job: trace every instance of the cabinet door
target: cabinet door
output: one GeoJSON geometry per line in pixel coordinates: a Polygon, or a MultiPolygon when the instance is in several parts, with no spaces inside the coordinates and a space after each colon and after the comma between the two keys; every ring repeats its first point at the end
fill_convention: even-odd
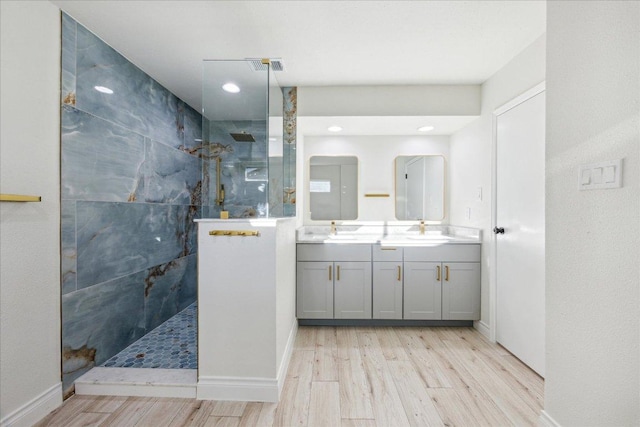
{"type": "Polygon", "coordinates": [[[402,263],[388,262],[373,262],[373,319],[402,319],[402,297],[403,293],[402,286],[402,263]]]}
{"type": "Polygon", "coordinates": [[[337,319],[371,319],[372,309],[372,293],[371,270],[371,262],[335,262],[334,293],[334,317],[337,319]]]}
{"type": "Polygon", "coordinates": [[[333,283],[334,267],[332,262],[297,262],[297,317],[304,319],[332,319],[334,314],[333,309],[333,283]]]}
{"type": "Polygon", "coordinates": [[[404,262],[404,319],[429,320],[441,320],[441,290],[442,268],[441,263],[431,262],[404,262]]]}
{"type": "Polygon", "coordinates": [[[480,263],[443,263],[442,299],[442,319],[447,320],[480,320],[480,263]]]}

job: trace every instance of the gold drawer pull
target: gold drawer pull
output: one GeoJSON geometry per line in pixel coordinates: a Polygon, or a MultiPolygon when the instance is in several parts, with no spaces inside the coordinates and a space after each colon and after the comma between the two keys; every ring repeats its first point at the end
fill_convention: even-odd
{"type": "Polygon", "coordinates": [[[392,250],[394,251],[398,248],[388,247],[382,247],[381,250],[392,250]]]}
{"type": "Polygon", "coordinates": [[[445,281],[449,281],[449,266],[445,266],[445,281]]]}
{"type": "Polygon", "coordinates": [[[439,266],[436,267],[437,273],[436,281],[441,281],[441,267],[439,266]]]}
{"type": "Polygon", "coordinates": [[[332,279],[332,267],[330,264],[329,269],[329,281],[333,280],[332,279]]]}
{"type": "Polygon", "coordinates": [[[397,280],[400,281],[401,281],[401,266],[398,265],[397,268],[397,280]]]}
{"type": "Polygon", "coordinates": [[[339,282],[340,278],[340,267],[339,265],[335,268],[337,268],[337,276],[336,278],[339,282]]]}

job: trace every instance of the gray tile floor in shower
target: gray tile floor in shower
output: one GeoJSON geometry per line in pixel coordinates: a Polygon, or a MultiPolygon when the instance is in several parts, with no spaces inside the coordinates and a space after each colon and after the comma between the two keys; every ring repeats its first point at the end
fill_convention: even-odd
{"type": "Polygon", "coordinates": [[[110,367],[154,368],[173,369],[197,369],[197,303],[193,303],[183,311],[177,314],[125,349],[105,362],[102,367],[110,367]]]}

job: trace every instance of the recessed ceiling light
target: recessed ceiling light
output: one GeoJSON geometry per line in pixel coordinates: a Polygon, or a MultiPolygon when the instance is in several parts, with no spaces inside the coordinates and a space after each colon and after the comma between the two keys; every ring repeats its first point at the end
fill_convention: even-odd
{"type": "Polygon", "coordinates": [[[333,125],[335,126],[330,126],[328,129],[328,131],[333,132],[338,132],[342,131],[342,127],[333,125]]]}
{"type": "Polygon", "coordinates": [[[240,88],[235,84],[230,82],[226,83],[221,87],[227,92],[232,93],[236,93],[240,92],[240,88]]]}
{"type": "Polygon", "coordinates": [[[112,94],[115,92],[109,88],[102,86],[94,86],[94,89],[102,93],[108,94],[112,94]]]}
{"type": "Polygon", "coordinates": [[[423,132],[427,132],[432,130],[435,128],[432,126],[424,126],[417,128],[418,131],[423,132]]]}

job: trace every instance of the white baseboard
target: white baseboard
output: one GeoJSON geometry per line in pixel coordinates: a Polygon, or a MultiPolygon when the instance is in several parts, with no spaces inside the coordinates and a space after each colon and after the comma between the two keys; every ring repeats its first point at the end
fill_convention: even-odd
{"type": "Polygon", "coordinates": [[[41,420],[62,404],[62,383],[58,383],[53,386],[2,419],[0,422],[0,427],[27,427],[32,426],[41,420]]]}
{"type": "Polygon", "coordinates": [[[491,340],[490,335],[491,335],[490,330],[490,328],[485,322],[481,321],[474,321],[474,327],[484,336],[489,340],[491,340]]]}
{"type": "Polygon", "coordinates": [[[275,378],[255,378],[233,377],[201,377],[198,379],[196,399],[201,400],[245,401],[266,402],[278,402],[279,394],[278,380],[275,378]]]}
{"type": "Polygon", "coordinates": [[[561,427],[560,424],[555,421],[546,411],[542,410],[540,416],[538,420],[538,426],[543,427],[561,427]]]}
{"type": "Polygon", "coordinates": [[[277,403],[285,381],[289,364],[293,350],[298,327],[296,318],[294,322],[291,329],[276,378],[221,377],[211,376],[200,376],[198,380],[196,398],[200,400],[248,401],[277,403]]]}
{"type": "Polygon", "coordinates": [[[296,338],[297,334],[298,327],[298,323],[297,318],[294,317],[293,322],[285,349],[283,355],[280,366],[278,372],[277,378],[278,384],[278,401],[282,391],[286,377],[296,338]]]}

